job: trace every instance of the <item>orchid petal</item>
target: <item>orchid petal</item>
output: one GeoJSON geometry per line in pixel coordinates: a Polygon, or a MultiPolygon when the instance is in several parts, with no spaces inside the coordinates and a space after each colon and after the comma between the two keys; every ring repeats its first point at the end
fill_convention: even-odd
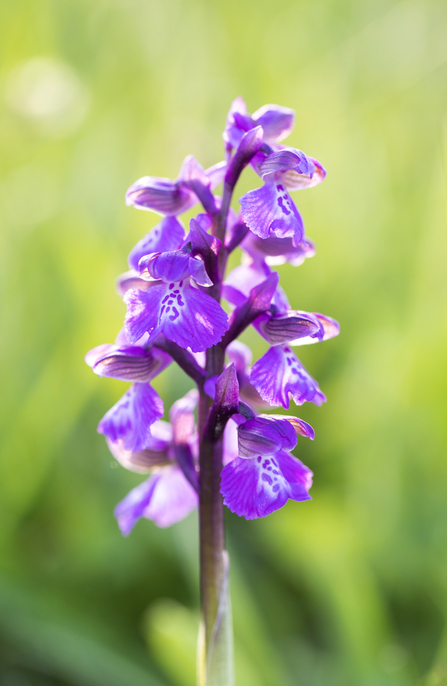
{"type": "Polygon", "coordinates": [[[196,492],[187,480],[179,467],[173,466],[161,468],[157,475],[159,478],[151,499],[145,509],[143,515],[145,518],[153,520],[156,525],[161,528],[168,527],[177,522],[185,518],[198,504],[198,497],[196,492]]]}
{"type": "Polygon", "coordinates": [[[281,238],[292,237],[293,245],[297,246],[302,241],[304,234],[304,226],[302,218],[299,212],[283,184],[275,182],[267,182],[262,187],[248,192],[240,198],[241,210],[244,220],[252,232],[264,239],[274,235],[281,238]]]}
{"type": "Polygon", "coordinates": [[[93,370],[97,375],[114,378],[125,381],[136,382],[143,382],[148,381],[153,378],[158,374],[172,362],[172,358],[165,352],[156,348],[146,349],[136,346],[119,347],[111,345],[109,350],[105,351],[102,355],[98,356],[93,366],[93,370]]]}
{"type": "Polygon", "coordinates": [[[295,113],[294,110],[284,107],[269,104],[263,106],[253,113],[252,117],[255,122],[263,127],[264,131],[264,141],[267,143],[275,143],[280,141],[287,137],[291,132],[294,126],[295,113]]]}
{"type": "Polygon", "coordinates": [[[184,229],[182,223],[174,216],[166,216],[155,227],[138,242],[129,254],[128,261],[130,269],[138,271],[138,264],[140,259],[146,255],[157,252],[166,252],[180,248],[184,239],[184,229]]]}
{"type": "Polygon", "coordinates": [[[168,283],[180,281],[186,278],[190,275],[189,268],[189,255],[177,250],[149,255],[147,255],[141,258],[139,262],[139,268],[141,276],[163,281],[168,283]]]}
{"type": "Polygon", "coordinates": [[[135,289],[147,290],[152,284],[146,280],[141,278],[139,272],[132,270],[124,273],[117,277],[116,282],[116,289],[119,296],[123,297],[128,290],[135,289]]]}
{"type": "Polygon", "coordinates": [[[315,186],[324,181],[326,174],[325,168],[314,158],[309,157],[308,158],[314,166],[314,170],[313,174],[309,173],[300,173],[292,168],[281,175],[281,179],[286,188],[291,191],[299,190],[315,186]]]}
{"type": "Polygon", "coordinates": [[[150,341],[159,333],[163,332],[167,338],[184,348],[189,348],[194,352],[200,352],[218,343],[228,327],[228,319],[226,313],[213,298],[190,286],[188,280],[175,284],[158,284],[146,291],[132,290],[127,293],[124,299],[128,307],[126,318],[126,330],[130,341],[137,341],[147,330],[150,341]]]}
{"type": "Polygon", "coordinates": [[[280,345],[271,348],[253,365],[250,375],[250,381],[264,400],[273,406],[282,405],[286,410],[289,406],[289,393],[298,406],[307,401],[320,406],[326,400],[317,383],[308,373],[289,347],[280,345]]]}
{"type": "Polygon", "coordinates": [[[275,455],[268,457],[259,456],[250,459],[236,458],[224,467],[222,474],[221,493],[224,498],[224,504],[233,512],[248,519],[253,519],[266,516],[279,509],[286,503],[289,498],[299,501],[311,499],[307,491],[311,485],[312,474],[308,468],[295,458],[283,451],[279,451],[275,455]]]}
{"type": "Polygon", "coordinates": [[[139,179],[129,188],[126,194],[126,205],[132,205],[138,209],[149,210],[165,215],[177,215],[184,212],[188,209],[197,204],[198,199],[195,193],[180,183],[166,178],[154,177],[146,176],[139,179]]]}
{"type": "Polygon", "coordinates": [[[115,405],[107,412],[98,425],[98,432],[103,434],[115,442],[121,439],[126,450],[137,452],[147,448],[150,442],[151,425],[163,416],[164,409],[162,401],[154,389],[147,383],[135,383],[115,405]]]}
{"type": "MultiPolygon", "coordinates": [[[[323,332],[321,340],[324,341],[332,338],[338,335],[340,331],[340,327],[337,321],[330,317],[317,313],[313,313],[313,315],[319,322],[322,328],[323,332]]],[[[312,344],[319,340],[310,336],[309,336],[288,341],[289,346],[298,346],[312,344]]]]}
{"type": "Polygon", "coordinates": [[[310,158],[305,155],[302,151],[291,148],[284,148],[269,155],[260,166],[260,173],[263,178],[268,175],[293,170],[299,174],[303,175],[308,175],[312,177],[315,171],[315,166],[310,158]]]}
{"type": "Polygon", "coordinates": [[[255,325],[260,334],[273,346],[296,340],[303,338],[312,338],[317,342],[323,340],[324,330],[318,318],[310,313],[292,310],[282,314],[272,314],[268,313],[260,317],[255,323],[255,325]]]}
{"type": "Polygon", "coordinates": [[[152,498],[155,489],[161,475],[160,472],[155,474],[135,488],[131,490],[128,494],[115,508],[114,513],[121,531],[124,536],[128,536],[138,520],[142,517],[145,510],[152,498]]]}
{"type": "Polygon", "coordinates": [[[295,247],[291,237],[282,238],[272,235],[265,239],[260,238],[249,230],[240,247],[247,252],[257,263],[265,261],[270,266],[283,264],[288,261],[294,266],[298,266],[303,263],[306,258],[314,257],[316,250],[315,245],[309,239],[305,238],[295,247]]]}
{"type": "Polygon", "coordinates": [[[117,461],[127,470],[142,474],[150,472],[155,467],[168,464],[172,461],[168,452],[170,441],[164,441],[154,435],[161,432],[158,425],[166,425],[171,430],[170,425],[166,422],[159,420],[152,425],[152,435],[148,447],[141,451],[133,452],[125,448],[122,439],[115,442],[106,437],[106,441],[110,451],[117,461]]]}
{"type": "Polygon", "coordinates": [[[238,433],[239,457],[250,458],[262,455],[271,455],[282,449],[290,451],[297,445],[297,436],[294,427],[285,419],[278,419],[272,415],[261,415],[240,425],[238,429],[238,433]]]}
{"type": "Polygon", "coordinates": [[[92,368],[100,358],[110,350],[115,347],[111,344],[103,344],[98,346],[97,346],[91,350],[85,355],[84,359],[87,364],[92,368]]]}

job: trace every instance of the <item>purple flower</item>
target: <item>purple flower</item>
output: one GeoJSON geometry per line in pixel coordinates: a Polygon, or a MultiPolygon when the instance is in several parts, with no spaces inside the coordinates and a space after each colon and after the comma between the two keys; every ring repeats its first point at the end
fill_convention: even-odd
{"type": "Polygon", "coordinates": [[[235,365],[239,386],[239,394],[241,399],[250,405],[254,405],[258,407],[267,407],[269,406],[261,397],[249,380],[249,376],[252,359],[252,352],[248,346],[238,340],[234,340],[227,348],[226,351],[229,361],[235,365]]]}
{"type": "Polygon", "coordinates": [[[292,424],[286,418],[279,418],[274,415],[261,415],[246,421],[239,426],[238,431],[238,453],[240,457],[245,458],[257,457],[258,456],[272,455],[282,449],[289,451],[293,450],[297,443],[297,437],[296,432],[292,424]]]}
{"type": "Polygon", "coordinates": [[[98,432],[103,434],[114,442],[122,439],[124,448],[133,452],[138,452],[148,447],[151,434],[151,425],[163,416],[164,411],[163,402],[149,383],[134,383],[119,401],[107,412],[98,425],[98,432]]]}
{"type": "Polygon", "coordinates": [[[250,230],[262,239],[266,239],[273,235],[282,238],[292,237],[293,246],[297,247],[304,238],[304,224],[300,214],[282,181],[277,180],[273,175],[273,179],[269,178],[261,188],[250,191],[240,198],[241,210],[243,218],[250,230]]]}
{"type": "Polygon", "coordinates": [[[248,264],[244,262],[232,270],[227,276],[223,286],[223,296],[232,304],[238,306],[242,305],[249,296],[251,290],[262,283],[272,272],[268,266],[264,263],[258,263],[252,262],[248,264]]]}
{"type": "Polygon", "coordinates": [[[139,262],[140,277],[150,280],[160,280],[166,282],[178,282],[186,279],[191,275],[199,285],[206,286],[211,286],[212,282],[207,273],[202,259],[190,256],[188,253],[177,250],[167,252],[151,254],[141,258],[139,262]]]}
{"type": "Polygon", "coordinates": [[[155,467],[171,464],[173,462],[172,441],[172,426],[167,422],[162,420],[158,420],[151,426],[151,435],[147,442],[147,446],[144,450],[135,452],[125,449],[123,440],[113,441],[106,436],[106,441],[110,451],[115,458],[125,469],[141,474],[145,474],[150,472],[155,467]]]}
{"type": "Polygon", "coordinates": [[[218,343],[228,327],[228,318],[224,311],[213,298],[192,287],[188,278],[177,283],[155,282],[147,291],[131,290],[126,293],[124,300],[128,308],[126,318],[126,330],[130,340],[138,340],[146,331],[149,335],[149,340],[153,340],[160,332],[183,348],[189,348],[194,352],[201,352],[218,343]]]}
{"type": "Polygon", "coordinates": [[[326,401],[326,397],[321,391],[317,383],[309,374],[288,345],[279,345],[270,348],[253,366],[250,375],[250,381],[264,400],[273,406],[282,406],[287,410],[289,406],[289,394],[298,406],[306,402],[312,402],[319,406],[326,401]]]}
{"type": "MultiPolygon", "coordinates": [[[[335,320],[313,313],[290,309],[290,305],[284,292],[277,284],[271,303],[270,310],[264,312],[253,321],[253,325],[262,336],[272,345],[278,345],[286,342],[297,346],[302,338],[305,343],[312,342],[317,342],[329,337],[329,328],[334,336],[337,325],[335,320]],[[326,322],[327,333],[322,322],[326,322]]],[[[243,264],[233,270],[228,276],[223,289],[223,294],[229,302],[241,308],[252,288],[265,281],[266,274],[274,274],[264,262],[260,260],[249,264],[243,264]]]]}
{"type": "Polygon", "coordinates": [[[292,130],[294,125],[294,111],[288,108],[281,107],[276,105],[265,105],[251,115],[248,114],[245,102],[240,96],[233,101],[228,114],[223,138],[228,147],[237,148],[244,134],[248,131],[258,126],[262,126],[263,132],[263,139],[266,144],[273,144],[279,142],[288,136],[292,130]]]}
{"type": "Polygon", "coordinates": [[[205,171],[192,155],[186,158],[182,165],[179,176],[175,181],[166,178],[156,177],[143,177],[134,183],[128,190],[126,194],[126,204],[135,206],[139,209],[151,210],[167,216],[179,215],[192,207],[201,200],[204,204],[206,210],[216,211],[211,191],[223,180],[226,169],[226,164],[222,162],[205,171]]]}
{"type": "Polygon", "coordinates": [[[291,349],[296,346],[325,340],[339,334],[338,322],[322,314],[293,310],[271,266],[290,262],[294,267],[315,254],[315,246],[305,235],[303,220],[289,192],[320,184],[327,175],[321,163],[300,150],[280,144],[294,126],[294,110],[268,104],[250,115],[241,97],[231,104],[224,133],[226,161],[205,170],[192,155],[185,158],[177,178],[143,177],[126,191],[126,204],[163,215],[155,227],[135,245],[128,257],[129,271],[118,278],[117,289],[127,306],[125,325],[114,345],[102,345],[87,353],[86,360],[96,374],[132,382],[131,387],[101,420],[97,430],[105,435],[111,453],[126,469],[149,476],[117,505],[115,513],[120,529],[126,536],[142,516],[164,528],[186,516],[198,503],[198,492],[217,494],[215,488],[222,457],[221,490],[226,507],[249,520],[267,515],[283,506],[288,499],[307,501],[312,481],[312,472],[291,454],[300,436],[314,439],[313,427],[295,416],[257,414],[255,407],[289,407],[290,397],[298,406],[308,401],[320,405],[327,399],[291,349]],[[171,406],[169,423],[161,421],[164,405],[149,382],[174,360],[198,386],[171,406]],[[262,185],[240,197],[240,214],[231,209],[233,191],[244,168],[250,164],[262,180],[262,185]],[[271,345],[267,352],[252,365],[251,350],[237,339],[250,324],[271,345]],[[225,277],[226,260],[239,245],[243,251],[242,264],[225,277]],[[188,236],[178,216],[200,202],[204,210],[190,221],[188,236]],[[222,296],[231,304],[229,316],[219,303],[222,296]],[[223,182],[222,198],[213,195],[218,184],[223,182]],[[196,428],[195,414],[199,396],[198,417],[196,428]],[[204,391],[212,402],[202,396],[204,391]]]}
{"type": "Polygon", "coordinates": [[[325,179],[326,171],[319,161],[312,157],[297,149],[283,146],[275,146],[275,151],[269,155],[264,155],[263,161],[258,155],[258,166],[257,170],[260,176],[265,180],[275,177],[279,181],[283,183],[287,189],[293,191],[311,187],[319,184],[325,179]]]}
{"type": "Polygon", "coordinates": [[[250,230],[262,239],[266,239],[272,235],[282,238],[292,237],[293,247],[297,248],[304,239],[304,225],[300,214],[289,194],[287,189],[296,190],[314,185],[323,181],[326,172],[320,163],[297,149],[283,147],[268,155],[260,152],[257,156],[257,170],[264,181],[263,187],[250,191],[240,198],[242,215],[250,230]]]}
{"type": "Polygon", "coordinates": [[[114,378],[125,381],[136,382],[145,382],[153,378],[172,362],[172,358],[165,352],[157,348],[138,345],[110,345],[106,344],[93,349],[85,356],[85,360],[97,375],[114,378]]]}
{"type": "Polygon", "coordinates": [[[194,389],[175,402],[171,408],[170,414],[171,424],[158,420],[153,426],[152,434],[144,451],[133,453],[125,448],[122,441],[115,442],[108,440],[109,448],[118,461],[128,469],[142,473],[153,469],[152,475],[144,482],[131,491],[116,507],[115,514],[122,533],[127,536],[140,517],[151,519],[160,527],[166,527],[186,517],[198,504],[197,483],[193,453],[196,448],[197,436],[195,432],[194,411],[198,398],[198,391],[194,389]]]}
{"type": "Polygon", "coordinates": [[[308,492],[312,484],[312,472],[296,458],[281,450],[272,456],[247,459],[238,457],[225,466],[222,472],[221,493],[224,498],[224,503],[231,511],[248,520],[266,516],[279,509],[286,503],[289,498],[298,501],[312,499],[308,492]]]}
{"type": "Polygon", "coordinates": [[[138,242],[129,255],[128,260],[130,269],[138,271],[138,265],[139,261],[142,257],[151,253],[160,252],[166,252],[180,248],[184,240],[184,229],[182,223],[174,216],[167,216],[162,219],[151,231],[138,242]]]}
{"type": "Polygon", "coordinates": [[[155,280],[149,283],[148,290],[132,289],[126,292],[124,300],[127,305],[127,313],[125,321],[126,332],[130,341],[137,341],[147,331],[150,342],[160,333],[184,348],[189,348],[194,352],[201,352],[218,343],[228,327],[228,317],[216,300],[191,285],[191,277],[201,285],[208,285],[212,283],[207,274],[203,260],[193,257],[180,250],[147,256],[141,259],[139,264],[144,277],[155,280]]]}
{"type": "Polygon", "coordinates": [[[225,466],[222,472],[221,493],[224,498],[224,503],[231,511],[248,520],[266,516],[279,509],[286,503],[289,498],[298,501],[312,499],[308,492],[312,484],[312,472],[296,458],[282,450],[270,456],[247,459],[238,457],[225,466]]]}
{"type": "Polygon", "coordinates": [[[114,513],[122,533],[128,535],[138,520],[142,517],[153,520],[156,525],[163,528],[168,527],[186,517],[198,504],[198,497],[196,492],[186,479],[182,471],[178,466],[172,465],[158,469],[145,481],[131,491],[116,507],[114,513]]]}
{"type": "Polygon", "coordinates": [[[246,236],[241,244],[241,248],[247,252],[256,263],[264,262],[271,266],[280,265],[288,262],[294,266],[298,266],[302,264],[306,258],[314,257],[316,251],[315,246],[309,239],[305,238],[295,247],[291,237],[285,238],[279,238],[273,235],[266,239],[261,239],[249,230],[246,236]]]}
{"type": "Polygon", "coordinates": [[[274,416],[262,415],[239,425],[238,430],[239,456],[227,464],[222,471],[221,492],[224,498],[224,504],[233,512],[248,519],[252,519],[265,516],[282,507],[289,498],[300,501],[310,499],[308,492],[312,482],[312,472],[299,461],[288,453],[296,446],[297,439],[294,424],[298,427],[299,433],[313,438],[313,431],[308,424],[297,418],[281,418],[274,416]]]}
{"type": "Polygon", "coordinates": [[[124,449],[133,452],[138,452],[148,447],[151,439],[151,426],[164,414],[163,403],[154,389],[147,383],[172,362],[171,356],[158,348],[127,345],[122,333],[118,337],[124,345],[100,345],[86,354],[86,361],[98,375],[134,382],[127,392],[106,414],[98,425],[98,432],[103,434],[113,442],[122,441],[124,449]]]}

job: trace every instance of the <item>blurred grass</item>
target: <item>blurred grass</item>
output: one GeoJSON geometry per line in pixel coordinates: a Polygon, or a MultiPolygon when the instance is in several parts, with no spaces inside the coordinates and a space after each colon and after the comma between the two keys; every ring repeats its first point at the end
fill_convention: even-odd
{"type": "MultiPolygon", "coordinates": [[[[125,310],[113,291],[114,276],[126,269],[127,252],[158,218],[123,206],[125,188],[145,173],[175,177],[184,156],[192,151],[206,167],[222,158],[221,133],[229,104],[236,95],[244,95],[250,111],[269,101],[297,109],[297,124],[289,143],[319,158],[330,171],[324,185],[295,196],[319,255],[296,270],[286,266],[279,271],[294,307],[328,313],[341,321],[340,339],[300,350],[301,358],[329,398],[325,408],[303,406],[297,413],[316,427],[316,443],[301,441],[297,454],[315,473],[312,503],[290,504],[266,520],[247,522],[228,515],[228,543],[231,555],[238,686],[443,686],[447,681],[445,617],[447,612],[446,383],[446,115],[447,7],[441,0],[345,0],[254,2],[119,0],[18,0],[0,5],[0,250],[2,387],[0,421],[0,683],[5,686],[49,686],[142,683],[187,686],[192,680],[197,604],[196,516],[164,532],[143,521],[128,539],[121,538],[111,514],[115,504],[140,478],[116,467],[95,427],[100,417],[123,392],[124,384],[94,377],[81,359],[88,348],[114,339],[125,310]]],[[[156,382],[167,406],[190,386],[188,379],[169,368],[156,382]]],[[[245,336],[258,356],[264,347],[251,331],[245,336]]],[[[259,181],[248,172],[239,189],[241,194],[259,181]]]]}

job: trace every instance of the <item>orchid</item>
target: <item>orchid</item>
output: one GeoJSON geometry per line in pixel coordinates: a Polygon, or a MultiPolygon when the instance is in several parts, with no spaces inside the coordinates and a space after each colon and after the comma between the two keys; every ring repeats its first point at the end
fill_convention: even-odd
{"type": "Polygon", "coordinates": [[[124,325],[114,344],[99,345],[86,355],[86,361],[97,375],[129,382],[131,386],[99,422],[98,432],[104,434],[111,453],[124,468],[148,476],[117,505],[114,512],[122,533],[127,536],[140,519],[149,519],[162,528],[178,522],[199,507],[201,562],[201,594],[204,629],[199,658],[201,686],[231,686],[231,649],[222,626],[229,621],[228,556],[224,548],[223,506],[247,520],[268,516],[290,501],[311,500],[312,471],[293,455],[299,437],[315,438],[313,428],[299,417],[261,413],[269,408],[310,402],[320,406],[327,399],[292,348],[331,339],[339,333],[338,323],[328,315],[292,309],[273,266],[287,262],[296,267],[315,254],[315,244],[305,235],[304,222],[289,192],[314,186],[323,181],[326,173],[320,162],[301,151],[279,143],[293,130],[294,112],[287,108],[267,104],[250,115],[242,98],[237,98],[230,108],[224,132],[225,160],[205,170],[193,156],[186,157],[175,180],[149,176],[137,180],[126,193],[126,204],[161,214],[162,218],[132,249],[128,258],[129,271],[117,278],[117,290],[127,309],[124,325]],[[165,406],[150,382],[174,361],[197,386],[172,405],[168,422],[162,420],[165,406]],[[240,214],[230,207],[235,186],[244,168],[250,163],[264,184],[240,197],[240,214]],[[266,353],[253,363],[251,350],[237,338],[250,326],[270,345],[266,353]],[[226,275],[227,258],[238,246],[242,251],[242,263],[226,275]],[[189,234],[179,216],[200,203],[203,209],[189,222],[189,234]],[[221,181],[224,189],[221,198],[214,193],[221,181]]]}

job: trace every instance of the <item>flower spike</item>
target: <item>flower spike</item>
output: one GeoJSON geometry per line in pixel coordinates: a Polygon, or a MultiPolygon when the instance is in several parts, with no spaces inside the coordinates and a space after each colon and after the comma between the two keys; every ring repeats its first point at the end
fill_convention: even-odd
{"type": "MultiPolygon", "coordinates": [[[[295,111],[269,103],[250,114],[242,97],[232,102],[224,130],[225,160],[205,170],[193,155],[186,156],[176,179],[146,176],[136,181],[126,192],[126,204],[162,215],[157,224],[134,246],[128,257],[129,271],[118,277],[117,290],[127,308],[124,326],[113,344],[99,345],[84,357],[96,375],[131,382],[124,396],[105,414],[98,426],[117,462],[130,471],[145,475],[145,480],[129,492],[114,510],[120,530],[126,537],[140,519],[150,519],[159,527],[171,526],[199,506],[201,595],[203,608],[203,649],[199,649],[200,683],[232,683],[230,609],[228,591],[228,556],[224,548],[224,521],[222,503],[234,513],[249,520],[267,516],[285,505],[288,500],[309,501],[313,472],[292,454],[302,436],[314,441],[314,429],[302,419],[284,414],[269,414],[271,407],[288,409],[291,398],[298,406],[308,401],[320,406],[327,398],[293,352],[293,347],[321,342],[339,335],[339,323],[326,315],[294,309],[280,285],[275,265],[287,263],[295,268],[317,252],[314,243],[306,237],[303,218],[289,193],[321,184],[327,174],[321,163],[301,150],[281,143],[293,130],[295,111]],[[168,422],[162,420],[164,404],[151,384],[154,377],[175,362],[196,386],[171,406],[168,422]],[[250,164],[260,179],[260,186],[239,197],[240,212],[235,212],[233,194],[243,169],[250,164]],[[253,365],[250,347],[236,339],[250,326],[270,347],[253,365]],[[188,235],[178,216],[200,203],[202,207],[190,222],[188,235]],[[239,246],[242,253],[241,263],[226,276],[226,268],[239,246]],[[213,193],[222,183],[222,197],[213,193]]],[[[176,386],[169,377],[171,391],[176,386]]]]}

